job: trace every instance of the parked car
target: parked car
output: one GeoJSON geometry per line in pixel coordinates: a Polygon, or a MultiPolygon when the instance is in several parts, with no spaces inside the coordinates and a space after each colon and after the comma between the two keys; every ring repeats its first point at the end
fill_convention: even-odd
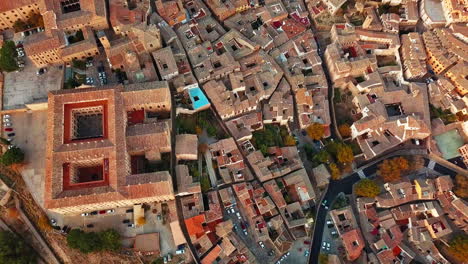
{"type": "Polygon", "coordinates": [[[231,208],[230,212],[234,214],[235,212],[234,208],[231,208]]]}
{"type": "Polygon", "coordinates": [[[69,227],[66,225],[64,226],[63,227],[60,231],[62,233],[66,233],[66,232],[69,227]]]}
{"type": "Polygon", "coordinates": [[[9,132],[13,131],[13,128],[4,128],[4,131],[9,132]]]}
{"type": "Polygon", "coordinates": [[[236,215],[240,221],[242,218],[239,212],[237,212],[236,215]]]}
{"type": "Polygon", "coordinates": [[[8,114],[4,114],[6,115],[3,115],[3,119],[9,118],[12,117],[8,114]]]}
{"type": "Polygon", "coordinates": [[[15,135],[15,133],[8,133],[7,136],[10,137],[14,137],[15,135]]]}
{"type": "Polygon", "coordinates": [[[265,248],[265,246],[263,242],[261,241],[259,241],[258,244],[259,244],[261,248],[265,248]]]}
{"type": "Polygon", "coordinates": [[[163,260],[164,264],[167,264],[168,262],[166,255],[165,257],[164,255],[163,260]]]}
{"type": "Polygon", "coordinates": [[[93,228],[95,226],[92,224],[88,224],[87,227],[89,228],[93,228]]]}
{"type": "Polygon", "coordinates": [[[128,227],[132,227],[132,228],[136,227],[136,225],[132,223],[133,224],[128,224],[128,227]]]}
{"type": "Polygon", "coordinates": [[[170,261],[172,260],[172,256],[169,252],[167,256],[169,262],[170,261]]]}
{"type": "Polygon", "coordinates": [[[113,213],[116,211],[113,209],[109,209],[105,212],[109,213],[113,213]]]}
{"type": "Polygon", "coordinates": [[[306,257],[308,257],[310,253],[309,250],[305,250],[304,255],[306,257]]]}
{"type": "Polygon", "coordinates": [[[130,222],[130,220],[128,219],[126,219],[121,222],[125,224],[126,224],[130,222]]]}
{"type": "Polygon", "coordinates": [[[127,208],[126,213],[133,213],[133,209],[128,209],[127,208]]]}
{"type": "Polygon", "coordinates": [[[307,240],[306,241],[305,239],[304,244],[309,245],[311,244],[311,242],[307,240]]]}
{"type": "Polygon", "coordinates": [[[8,149],[11,149],[17,147],[15,145],[11,144],[8,146],[8,149]]]}
{"type": "Polygon", "coordinates": [[[106,210],[101,210],[100,209],[99,214],[106,214],[106,210]]]}
{"type": "Polygon", "coordinates": [[[322,244],[322,249],[325,249],[327,244],[328,243],[324,242],[322,244]]]}
{"type": "Polygon", "coordinates": [[[47,72],[47,68],[40,68],[37,72],[36,74],[39,75],[41,75],[47,72]]]}
{"type": "Polygon", "coordinates": [[[96,211],[94,211],[89,214],[93,215],[97,215],[99,213],[96,211]]]}
{"type": "Polygon", "coordinates": [[[11,127],[12,125],[12,123],[8,122],[4,122],[4,127],[11,127]]]}
{"type": "Polygon", "coordinates": [[[51,220],[50,218],[50,222],[52,226],[56,226],[57,224],[56,220],[52,218],[51,220]]]}
{"type": "Polygon", "coordinates": [[[11,121],[9,118],[4,118],[3,121],[5,123],[7,123],[11,121]]]}
{"type": "Polygon", "coordinates": [[[84,213],[82,213],[81,216],[88,216],[90,214],[86,212],[84,213]]]}

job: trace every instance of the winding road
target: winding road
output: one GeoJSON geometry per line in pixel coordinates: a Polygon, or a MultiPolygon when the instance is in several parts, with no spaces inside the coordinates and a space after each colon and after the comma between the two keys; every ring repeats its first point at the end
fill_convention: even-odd
{"type": "MultiPolygon", "coordinates": [[[[309,264],[315,264],[319,263],[319,257],[321,246],[324,229],[325,225],[326,217],[328,210],[321,205],[319,205],[317,215],[315,221],[315,229],[312,242],[309,261],[309,264]]],[[[327,201],[327,206],[329,206],[331,201],[333,201],[340,192],[347,194],[352,194],[352,185],[361,180],[357,172],[339,181],[331,181],[328,189],[322,201],[327,201]]],[[[448,175],[454,178],[457,172],[439,163],[435,163],[433,170],[443,175],[448,175]]],[[[377,171],[378,167],[377,166],[378,163],[376,163],[362,170],[367,177],[374,175],[377,171]]],[[[429,158],[424,158],[424,166],[428,167],[430,162],[429,158]]]]}

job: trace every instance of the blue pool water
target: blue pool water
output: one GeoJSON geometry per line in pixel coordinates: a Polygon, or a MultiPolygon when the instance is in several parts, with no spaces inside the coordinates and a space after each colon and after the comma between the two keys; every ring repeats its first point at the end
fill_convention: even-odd
{"type": "Polygon", "coordinates": [[[194,110],[201,108],[210,104],[207,98],[198,86],[195,88],[189,89],[189,91],[190,99],[191,99],[194,110]]]}

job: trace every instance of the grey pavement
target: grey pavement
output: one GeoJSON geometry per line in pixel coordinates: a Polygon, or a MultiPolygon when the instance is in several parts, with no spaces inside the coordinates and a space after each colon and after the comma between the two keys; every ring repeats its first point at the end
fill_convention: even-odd
{"type": "Polygon", "coordinates": [[[45,170],[45,157],[47,122],[47,110],[42,110],[40,111],[22,112],[10,114],[12,126],[14,130],[15,136],[12,142],[24,151],[25,155],[25,164],[21,172],[24,180],[33,197],[39,206],[43,207],[44,203],[43,199],[45,170]]]}
{"type": "Polygon", "coordinates": [[[211,184],[214,187],[218,186],[217,185],[217,181],[215,172],[213,166],[212,161],[212,157],[210,151],[206,151],[204,154],[206,163],[207,165],[207,170],[210,178],[211,184]]]}
{"type": "Polygon", "coordinates": [[[46,103],[48,92],[61,89],[63,82],[63,69],[60,69],[56,66],[49,66],[47,72],[39,76],[36,74],[38,69],[27,57],[25,60],[25,66],[23,71],[17,72],[6,73],[5,76],[3,94],[3,110],[18,109],[25,108],[25,104],[40,103],[46,103]]]}

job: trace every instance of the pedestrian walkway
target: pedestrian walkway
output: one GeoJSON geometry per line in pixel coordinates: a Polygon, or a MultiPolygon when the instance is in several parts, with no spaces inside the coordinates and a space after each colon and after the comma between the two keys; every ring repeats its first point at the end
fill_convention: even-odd
{"type": "Polygon", "coordinates": [[[216,175],[213,166],[212,161],[212,157],[210,151],[207,151],[203,154],[205,155],[205,159],[207,167],[207,169],[211,183],[212,187],[216,187],[217,185],[216,175]]]}
{"type": "Polygon", "coordinates": [[[366,177],[366,176],[362,170],[358,170],[357,172],[359,176],[361,179],[365,179],[366,177]]]}

